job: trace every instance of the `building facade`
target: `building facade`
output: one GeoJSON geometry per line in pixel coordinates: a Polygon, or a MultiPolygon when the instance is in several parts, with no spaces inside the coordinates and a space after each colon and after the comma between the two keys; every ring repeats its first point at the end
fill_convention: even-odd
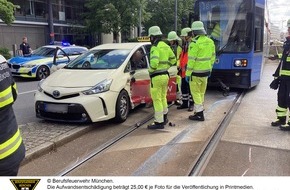
{"type": "Polygon", "coordinates": [[[15,43],[18,49],[24,35],[28,38],[28,42],[33,49],[50,43],[54,41],[65,41],[72,44],[83,45],[90,47],[99,44],[85,33],[81,17],[85,10],[84,4],[85,0],[7,0],[18,6],[15,12],[15,21],[9,26],[0,20],[0,47],[5,47],[12,50],[15,43]]]}

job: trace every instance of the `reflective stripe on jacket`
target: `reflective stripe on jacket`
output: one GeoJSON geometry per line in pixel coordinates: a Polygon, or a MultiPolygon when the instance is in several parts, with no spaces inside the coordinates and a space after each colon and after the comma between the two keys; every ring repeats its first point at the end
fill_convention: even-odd
{"type": "MultiPolygon", "coordinates": [[[[0,63],[0,119],[0,160],[4,159],[17,151],[22,143],[22,139],[21,136],[12,107],[12,105],[16,99],[17,95],[16,84],[14,81],[7,63],[0,63]]],[[[13,160],[17,163],[17,160],[13,160]]]]}
{"type": "Polygon", "coordinates": [[[169,45],[162,41],[159,41],[157,45],[152,45],[150,52],[150,62],[149,73],[152,74],[161,70],[167,70],[172,66],[176,64],[176,57],[169,45]]]}
{"type": "Polygon", "coordinates": [[[22,138],[19,130],[19,128],[14,135],[9,139],[4,142],[5,143],[0,144],[0,159],[2,159],[6,157],[7,157],[13,153],[18,149],[22,142],[22,138]]]}
{"type": "Polygon", "coordinates": [[[209,76],[210,73],[212,69],[215,59],[215,46],[213,40],[204,35],[201,35],[194,38],[193,39],[189,46],[188,55],[188,61],[187,65],[186,76],[191,76],[191,75],[200,77],[209,76]]]}
{"type": "Polygon", "coordinates": [[[286,77],[284,78],[289,78],[290,76],[290,60],[289,62],[287,58],[290,56],[290,37],[287,37],[285,43],[284,41],[283,49],[284,47],[282,57],[280,63],[281,65],[282,63],[281,69],[279,73],[279,74],[282,78],[286,77]]]}
{"type": "Polygon", "coordinates": [[[17,89],[16,84],[13,79],[11,74],[9,66],[8,67],[7,63],[0,63],[0,109],[11,104],[16,100],[17,94],[17,89]]]}

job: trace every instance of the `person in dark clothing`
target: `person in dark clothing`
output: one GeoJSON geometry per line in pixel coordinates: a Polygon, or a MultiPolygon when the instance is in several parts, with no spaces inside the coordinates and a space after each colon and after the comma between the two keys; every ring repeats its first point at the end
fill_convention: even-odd
{"type": "Polygon", "coordinates": [[[25,147],[23,143],[20,131],[18,127],[15,115],[12,106],[17,97],[17,92],[16,85],[11,74],[10,69],[5,59],[0,55],[0,176],[17,176],[21,161],[25,158],[25,147]]]}
{"type": "Polygon", "coordinates": [[[27,56],[31,54],[32,52],[32,50],[30,46],[27,42],[27,37],[23,37],[23,41],[20,45],[20,49],[23,56],[27,56]]]}
{"type": "Polygon", "coordinates": [[[279,126],[281,130],[290,131],[289,111],[290,105],[290,63],[289,59],[286,58],[290,56],[290,19],[289,19],[287,24],[288,28],[288,33],[289,35],[284,43],[283,48],[283,52],[281,60],[278,67],[273,75],[274,79],[270,85],[270,88],[274,89],[278,89],[277,100],[278,98],[278,105],[276,109],[276,113],[277,117],[276,121],[275,121],[270,124],[274,127],[279,126]]]}

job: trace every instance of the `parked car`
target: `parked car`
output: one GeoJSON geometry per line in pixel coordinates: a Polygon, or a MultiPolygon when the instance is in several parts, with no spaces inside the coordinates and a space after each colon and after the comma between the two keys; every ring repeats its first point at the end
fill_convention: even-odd
{"type": "Polygon", "coordinates": [[[12,58],[8,60],[8,64],[11,70],[13,76],[29,78],[35,78],[39,80],[47,78],[51,73],[58,69],[63,67],[70,61],[74,59],[79,55],[89,50],[85,47],[67,44],[60,45],[49,45],[43,46],[33,51],[33,53],[27,56],[17,56],[12,58]],[[56,60],[54,64],[53,62],[54,55],[56,55],[56,60]],[[55,67],[53,70],[53,66],[55,67]]]}
{"type": "MultiPolygon", "coordinates": [[[[122,122],[126,120],[130,109],[134,109],[138,105],[152,102],[150,95],[150,79],[148,71],[149,63],[149,53],[151,44],[146,42],[137,43],[116,43],[99,45],[78,57],[63,68],[55,72],[46,79],[39,82],[38,89],[35,95],[35,109],[37,117],[49,120],[77,122],[95,122],[107,120],[114,118],[117,122],[122,122]]],[[[169,69],[170,77],[167,97],[169,101],[176,101],[176,80],[177,68],[174,66],[169,69]]]]}

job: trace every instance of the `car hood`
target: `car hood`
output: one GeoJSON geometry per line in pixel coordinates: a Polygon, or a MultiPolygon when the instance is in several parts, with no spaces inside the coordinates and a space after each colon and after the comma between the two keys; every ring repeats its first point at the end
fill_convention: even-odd
{"type": "Polygon", "coordinates": [[[43,86],[45,89],[45,86],[50,87],[75,88],[86,87],[92,87],[104,80],[112,76],[115,70],[77,70],[65,69],[61,69],[57,71],[56,71],[43,82],[43,86]]]}
{"type": "Polygon", "coordinates": [[[19,64],[21,65],[31,61],[42,59],[50,59],[50,60],[53,58],[48,58],[44,56],[41,56],[33,55],[31,56],[26,57],[20,56],[14,57],[8,60],[9,63],[15,64],[19,64]]]}

